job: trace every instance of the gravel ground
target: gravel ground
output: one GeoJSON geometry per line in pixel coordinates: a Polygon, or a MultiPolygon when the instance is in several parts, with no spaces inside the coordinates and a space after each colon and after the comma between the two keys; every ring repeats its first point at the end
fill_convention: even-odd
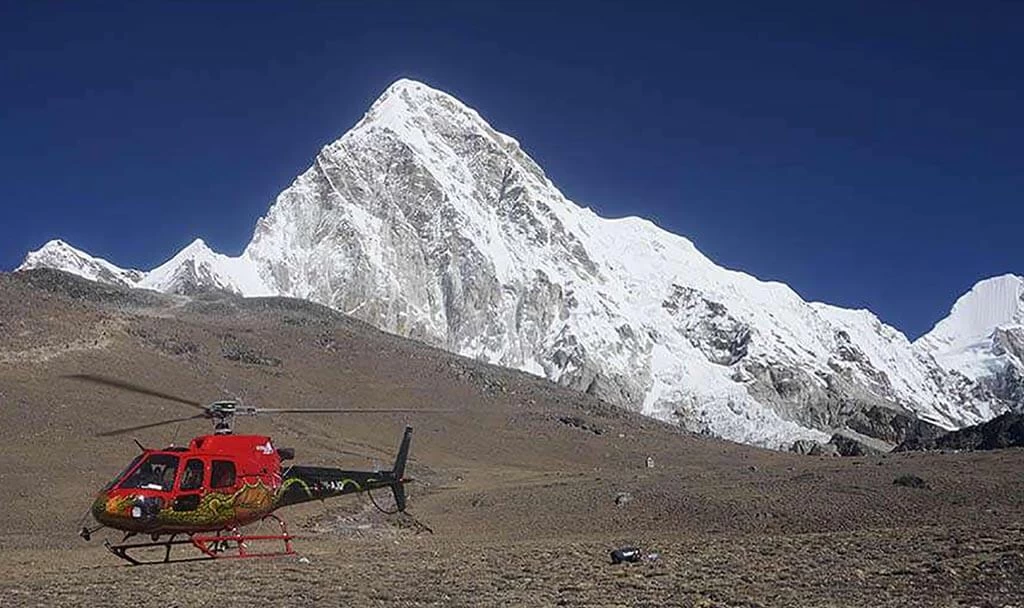
{"type": "MultiPolygon", "coordinates": [[[[0,505],[6,522],[0,534],[0,606],[280,606],[325,605],[406,606],[1024,606],[1024,450],[912,453],[838,459],[782,454],[691,435],[522,374],[473,362],[381,332],[320,307],[280,299],[248,300],[212,295],[192,300],[101,288],[56,272],[0,276],[0,505]],[[379,515],[363,497],[305,505],[281,512],[300,535],[297,556],[128,567],[101,548],[102,533],[89,544],[74,536],[93,495],[138,451],[129,438],[98,438],[97,432],[188,414],[173,402],[82,383],[68,376],[83,373],[119,378],[191,399],[210,401],[232,394],[247,404],[271,407],[376,407],[449,408],[451,413],[370,417],[242,419],[238,431],[272,434],[278,445],[297,448],[297,463],[361,468],[391,461],[403,424],[416,426],[410,470],[419,482],[410,488],[410,518],[379,515]],[[610,565],[608,551],[628,544],[659,556],[636,564],[610,565]],[[922,479],[921,488],[894,484],[905,475],[922,479]]],[[[209,429],[198,422],[137,432],[146,445],[180,444],[209,429]]]]}

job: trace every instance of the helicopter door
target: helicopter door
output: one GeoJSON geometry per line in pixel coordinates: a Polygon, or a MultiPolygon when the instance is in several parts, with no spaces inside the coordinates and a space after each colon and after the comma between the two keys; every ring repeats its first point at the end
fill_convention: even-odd
{"type": "Polygon", "coordinates": [[[201,497],[205,469],[203,461],[199,459],[189,459],[186,463],[180,479],[178,490],[180,494],[173,502],[173,510],[178,511],[193,511],[198,508],[201,497]]]}

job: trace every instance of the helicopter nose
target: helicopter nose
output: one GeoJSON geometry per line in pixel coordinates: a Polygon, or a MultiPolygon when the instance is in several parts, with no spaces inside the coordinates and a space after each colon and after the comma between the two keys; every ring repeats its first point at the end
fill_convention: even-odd
{"type": "Polygon", "coordinates": [[[95,519],[101,523],[115,526],[119,523],[131,521],[146,524],[153,521],[165,504],[162,498],[155,496],[127,495],[123,494],[101,494],[93,504],[92,513],[95,519]]]}
{"type": "Polygon", "coordinates": [[[112,525],[128,516],[130,508],[128,497],[112,495],[107,493],[101,493],[94,502],[91,509],[93,517],[100,523],[107,525],[112,525]]]}

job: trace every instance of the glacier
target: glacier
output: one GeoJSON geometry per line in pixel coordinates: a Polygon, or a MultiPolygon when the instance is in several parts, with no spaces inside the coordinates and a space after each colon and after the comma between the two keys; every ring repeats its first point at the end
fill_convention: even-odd
{"type": "Polygon", "coordinates": [[[119,267],[54,240],[28,255],[19,270],[49,266],[112,284],[183,294],[218,288],[246,296],[279,295],[316,301],[390,331],[480,360],[523,370],[659,419],[740,442],[784,449],[797,439],[825,440],[842,429],[877,437],[885,435],[888,416],[911,416],[951,430],[1024,406],[1021,384],[1021,278],[1013,275],[984,281],[957,302],[949,318],[914,343],[869,312],[807,302],[788,286],[718,266],[688,240],[637,217],[606,219],[566,198],[516,140],[495,130],[475,111],[448,94],[404,78],[391,85],[353,128],[318,152],[311,166],[280,194],[256,225],[251,242],[237,258],[218,254],[199,239],[149,273],[119,267]]]}

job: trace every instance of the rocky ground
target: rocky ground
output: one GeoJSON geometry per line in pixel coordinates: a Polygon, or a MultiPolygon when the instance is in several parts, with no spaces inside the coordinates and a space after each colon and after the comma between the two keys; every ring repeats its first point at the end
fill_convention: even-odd
{"type": "Polygon", "coordinates": [[[3,605],[94,605],[109,598],[121,605],[163,606],[250,605],[256,601],[273,605],[454,606],[878,606],[1020,606],[1024,561],[1019,528],[996,530],[924,527],[907,530],[889,529],[836,534],[714,536],[650,533],[647,545],[659,554],[657,561],[609,566],[606,550],[622,538],[553,539],[499,543],[433,536],[386,542],[363,540],[343,543],[322,537],[304,543],[303,557],[241,562],[231,560],[133,568],[114,564],[104,551],[78,549],[74,563],[51,563],[53,556],[42,552],[3,578],[3,605]]]}
{"type": "MultiPolygon", "coordinates": [[[[836,458],[775,453],[680,432],[529,376],[486,366],[392,336],[313,305],[283,300],[239,300],[222,296],[175,298],[103,288],[50,271],[0,276],[0,504],[5,522],[0,535],[0,606],[138,605],[143,606],[325,605],[408,606],[1024,606],[1024,450],[908,453],[836,458]],[[410,491],[410,517],[380,515],[362,496],[282,511],[300,534],[299,556],[128,567],[101,548],[100,537],[87,544],[75,535],[92,496],[137,450],[128,438],[98,438],[95,433],[191,413],[173,402],[82,383],[69,376],[86,373],[118,378],[203,402],[231,395],[264,407],[404,407],[454,410],[445,414],[241,419],[238,430],[272,434],[278,445],[297,448],[297,462],[360,468],[390,462],[403,424],[416,427],[410,472],[420,480],[410,491]],[[610,565],[608,552],[626,544],[658,557],[634,564],[610,565]]],[[[208,428],[203,421],[136,432],[143,444],[183,443],[208,428]]]]}

